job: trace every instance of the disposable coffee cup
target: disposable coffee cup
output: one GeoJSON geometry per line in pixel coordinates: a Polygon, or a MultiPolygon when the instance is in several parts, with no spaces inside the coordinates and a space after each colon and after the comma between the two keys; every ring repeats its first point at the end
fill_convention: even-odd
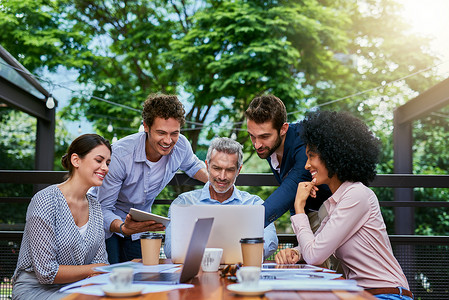
{"type": "Polygon", "coordinates": [[[261,267],[263,259],[263,254],[264,248],[263,250],[264,241],[262,237],[258,238],[242,238],[240,241],[242,251],[243,263],[244,266],[250,266],[261,267]]]}
{"type": "Polygon", "coordinates": [[[142,261],[144,265],[155,265],[159,264],[159,258],[161,246],[162,238],[162,234],[150,232],[142,234],[140,238],[141,243],[142,261]]]}

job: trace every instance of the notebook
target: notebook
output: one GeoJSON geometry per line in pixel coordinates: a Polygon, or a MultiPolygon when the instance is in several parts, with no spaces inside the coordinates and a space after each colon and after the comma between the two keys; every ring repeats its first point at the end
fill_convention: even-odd
{"type": "Polygon", "coordinates": [[[202,218],[213,217],[214,221],[209,239],[207,243],[207,248],[223,248],[223,252],[221,264],[234,264],[242,261],[241,247],[239,242],[241,238],[258,237],[263,237],[264,229],[264,220],[265,208],[261,205],[171,205],[171,260],[175,263],[183,263],[186,256],[186,250],[189,242],[188,238],[192,231],[196,218],[202,218]]]}
{"type": "Polygon", "coordinates": [[[173,284],[184,283],[195,277],[199,270],[204,252],[211,230],[214,219],[212,218],[202,218],[196,220],[187,249],[185,262],[183,267],[181,273],[170,273],[148,272],[139,272],[134,274],[133,283],[157,284],[173,284]]]}

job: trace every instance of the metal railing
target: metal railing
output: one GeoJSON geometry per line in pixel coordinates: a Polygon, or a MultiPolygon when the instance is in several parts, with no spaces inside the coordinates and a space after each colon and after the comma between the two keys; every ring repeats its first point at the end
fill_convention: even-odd
{"type": "MultiPolygon", "coordinates": [[[[395,255],[400,263],[409,282],[411,290],[415,293],[415,299],[449,299],[449,237],[442,236],[390,235],[390,239],[395,255]]],[[[377,176],[370,186],[375,187],[402,188],[449,188],[449,176],[443,175],[381,174],[377,176]]],[[[22,230],[5,230],[0,232],[0,279],[3,283],[0,287],[0,300],[3,295],[7,294],[10,288],[8,281],[15,268],[22,235],[22,230]]],[[[64,175],[68,172],[58,171],[30,171],[0,170],[0,183],[27,184],[33,184],[36,191],[50,184],[62,182],[64,175]]],[[[275,186],[279,185],[272,174],[240,174],[236,182],[236,186],[275,186]]],[[[379,201],[380,205],[386,207],[449,207],[449,202],[435,201],[430,202],[406,201],[379,201]]],[[[181,173],[176,175],[168,185],[183,186],[202,186],[202,183],[181,173]]],[[[293,234],[279,234],[279,249],[296,245],[297,241],[293,234]]],[[[0,203],[28,203],[31,197],[0,197],[0,203]]],[[[172,200],[155,200],[154,205],[170,204],[172,200]]],[[[15,229],[14,225],[9,227],[15,229]]]]}

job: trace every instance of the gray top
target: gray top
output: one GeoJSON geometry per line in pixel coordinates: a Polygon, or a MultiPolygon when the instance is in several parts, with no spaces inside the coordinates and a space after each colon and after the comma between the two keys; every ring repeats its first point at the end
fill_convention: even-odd
{"type": "Polygon", "coordinates": [[[89,218],[87,232],[82,236],[74,220],[66,200],[57,185],[52,185],[40,191],[32,198],[26,214],[26,223],[17,265],[13,278],[14,283],[21,271],[35,272],[37,278],[41,284],[52,284],[57,273],[60,265],[84,265],[98,263],[108,263],[104,240],[103,219],[101,208],[98,202],[92,197],[87,195],[89,206],[89,218]]]}

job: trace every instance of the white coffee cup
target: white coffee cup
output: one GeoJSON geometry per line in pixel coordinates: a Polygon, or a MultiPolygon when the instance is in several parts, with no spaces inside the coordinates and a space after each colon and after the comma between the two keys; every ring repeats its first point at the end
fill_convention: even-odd
{"type": "Polygon", "coordinates": [[[117,267],[113,269],[111,274],[109,275],[109,279],[112,285],[114,286],[117,291],[121,291],[129,289],[132,286],[133,274],[134,271],[133,268],[127,267],[117,267]]]}
{"type": "Polygon", "coordinates": [[[217,272],[219,268],[220,263],[223,252],[223,248],[206,248],[203,256],[201,266],[203,271],[206,272],[217,272]]]}
{"type": "Polygon", "coordinates": [[[261,269],[260,267],[248,266],[246,267],[242,267],[238,269],[236,275],[239,282],[246,288],[252,288],[257,286],[259,282],[260,277],[261,269]]]}

